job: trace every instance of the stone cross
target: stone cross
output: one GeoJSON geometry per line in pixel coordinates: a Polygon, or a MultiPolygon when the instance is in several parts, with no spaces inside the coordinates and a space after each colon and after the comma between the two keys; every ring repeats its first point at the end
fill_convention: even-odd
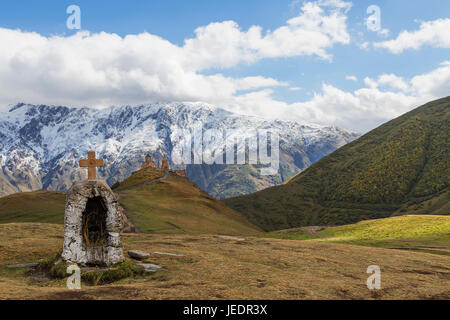
{"type": "Polygon", "coordinates": [[[79,162],[80,167],[87,167],[88,169],[88,180],[96,180],[96,168],[99,167],[103,167],[104,165],[104,160],[100,159],[96,159],[96,156],[95,151],[88,151],[88,159],[81,159],[79,162]]]}

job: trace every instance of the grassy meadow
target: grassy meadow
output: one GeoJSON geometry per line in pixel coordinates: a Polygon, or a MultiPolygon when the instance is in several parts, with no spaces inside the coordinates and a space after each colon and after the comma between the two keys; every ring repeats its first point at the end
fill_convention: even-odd
{"type": "Polygon", "coordinates": [[[144,261],[164,267],[155,273],[139,277],[131,276],[111,284],[95,285],[83,282],[81,291],[71,291],[66,288],[66,280],[53,278],[29,268],[10,269],[6,265],[48,261],[61,252],[63,240],[64,193],[47,191],[18,194],[0,198],[0,299],[450,299],[450,216],[426,215],[403,215],[339,226],[311,226],[268,232],[264,232],[250,224],[243,216],[211,197],[185,178],[145,170],[141,170],[113,187],[130,220],[141,232],[123,234],[124,250],[143,250],[152,254],[144,261]],[[380,266],[382,274],[382,290],[371,291],[366,288],[367,267],[374,264],[380,266]],[[172,253],[176,255],[161,255],[154,252],[172,253]],[[224,237],[220,235],[234,235],[240,238],[224,237]]]}
{"type": "Polygon", "coordinates": [[[305,241],[247,237],[242,241],[221,238],[215,235],[157,234],[124,234],[124,251],[131,249],[143,250],[152,253],[157,251],[179,254],[184,256],[169,256],[152,254],[145,262],[162,265],[163,269],[145,278],[127,278],[112,284],[94,286],[83,283],[80,291],[71,291],[66,289],[64,280],[43,279],[29,274],[30,269],[7,269],[6,265],[12,263],[25,263],[53,257],[61,249],[63,238],[63,229],[62,225],[29,223],[0,224],[0,299],[450,299],[450,270],[448,257],[432,254],[319,241],[305,241]],[[374,264],[379,265],[382,273],[382,290],[371,291],[366,288],[367,267],[374,264]]]}
{"type": "Polygon", "coordinates": [[[311,240],[325,242],[392,248],[430,251],[428,252],[432,253],[450,255],[450,216],[422,215],[408,215],[382,219],[361,221],[355,224],[333,227],[321,228],[321,230],[313,231],[309,227],[283,230],[266,233],[261,235],[263,237],[270,237],[282,239],[301,240],[311,240]]]}

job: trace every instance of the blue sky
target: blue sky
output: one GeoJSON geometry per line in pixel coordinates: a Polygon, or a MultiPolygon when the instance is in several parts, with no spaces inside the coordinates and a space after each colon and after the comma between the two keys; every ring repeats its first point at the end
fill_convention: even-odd
{"type": "MultiPolygon", "coordinates": [[[[440,0],[422,1],[390,0],[354,1],[328,0],[310,1],[312,8],[323,8],[322,19],[331,16],[342,3],[349,4],[348,9],[339,9],[339,17],[346,19],[339,26],[348,38],[335,39],[326,45],[314,44],[307,53],[294,53],[289,48],[289,42],[301,41],[302,46],[308,46],[308,41],[283,37],[262,46],[281,42],[287,49],[273,54],[273,49],[259,48],[258,53],[247,58],[233,58],[231,63],[226,56],[215,61],[213,56],[229,49],[221,50],[217,42],[201,43],[219,49],[191,58],[200,60],[195,66],[174,59],[181,59],[177,53],[167,55],[166,62],[177,67],[183,75],[188,74],[185,86],[168,94],[164,86],[173,86],[172,80],[165,82],[164,78],[171,70],[154,71],[161,64],[156,60],[164,59],[164,55],[153,55],[154,66],[149,68],[143,52],[126,55],[127,59],[142,61],[142,72],[141,81],[133,77],[136,87],[122,78],[113,88],[91,85],[91,89],[79,87],[80,97],[70,91],[71,84],[62,85],[66,72],[87,65],[80,60],[70,67],[62,63],[54,68],[62,68],[53,82],[47,79],[53,77],[55,71],[52,66],[43,67],[28,61],[22,63],[16,71],[41,76],[26,80],[19,78],[6,92],[0,92],[0,103],[7,104],[22,101],[33,103],[104,106],[110,104],[136,104],[164,100],[200,100],[239,112],[267,117],[276,117],[338,125],[364,132],[432,98],[448,95],[447,72],[446,62],[450,60],[448,41],[434,39],[446,27],[450,17],[450,2],[440,0]],[[376,4],[381,10],[381,28],[387,31],[383,34],[368,30],[365,24],[367,6],[376,4]],[[401,41],[393,44],[398,52],[374,44],[397,39],[402,31],[409,32],[416,47],[410,48],[401,41]],[[208,92],[199,92],[196,87],[190,92],[191,82],[199,75],[204,86],[214,83],[208,92]],[[424,92],[420,81],[434,81],[437,85],[424,92]],[[33,80],[41,85],[45,82],[49,87],[41,87],[42,94],[37,94],[33,80]],[[422,34],[417,33],[424,22],[433,23],[422,34]],[[157,81],[157,89],[141,82],[157,81]],[[231,86],[228,93],[216,92],[225,86],[231,86]],[[368,103],[372,99],[379,99],[373,106],[368,103]],[[258,77],[258,85],[250,77],[258,77]],[[226,79],[215,79],[217,74],[226,79]],[[370,93],[360,89],[376,90],[370,93]],[[320,53],[323,48],[327,57],[320,53]]],[[[68,30],[66,26],[66,8],[73,3],[81,8],[82,31],[89,31],[91,36],[100,32],[119,35],[122,39],[129,35],[151,34],[171,43],[175,51],[184,46],[186,39],[197,39],[196,28],[232,20],[243,35],[253,26],[259,26],[263,36],[287,25],[288,20],[304,15],[307,1],[233,1],[227,0],[181,1],[61,1],[38,1],[2,0],[0,4],[0,28],[21,31],[13,36],[0,38],[0,42],[16,37],[25,43],[17,48],[38,46],[38,51],[50,52],[38,41],[27,46],[24,35],[34,31],[43,39],[76,37],[77,30],[68,30]]],[[[16,51],[8,55],[4,63],[18,68],[12,57],[16,51]]],[[[135,45],[150,52],[155,47],[140,39],[146,46],[135,45]]],[[[2,77],[9,80],[8,71],[0,68],[0,85],[2,77]]],[[[96,61],[96,57],[89,57],[83,52],[83,61],[96,61]]],[[[126,58],[121,56],[112,58],[111,65],[126,58]]],[[[319,34],[332,38],[331,32],[322,30],[319,34]]],[[[52,59],[44,54],[29,59],[52,59]]],[[[119,68],[115,74],[130,73],[119,68]]],[[[214,31],[213,37],[220,37],[220,32],[214,31]]],[[[236,30],[229,25],[226,30],[236,30]]],[[[86,40],[82,46],[89,47],[86,40]]]]}

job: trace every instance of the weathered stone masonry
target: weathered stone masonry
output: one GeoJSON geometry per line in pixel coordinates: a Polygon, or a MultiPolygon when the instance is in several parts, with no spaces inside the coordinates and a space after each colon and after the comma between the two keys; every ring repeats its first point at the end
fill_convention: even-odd
{"type": "Polygon", "coordinates": [[[123,220],[122,211],[117,201],[117,198],[105,181],[95,180],[75,182],[71,189],[67,193],[65,213],[65,232],[62,258],[68,262],[77,263],[87,265],[87,264],[104,265],[109,266],[124,261],[121,233],[123,228],[123,220]]]}

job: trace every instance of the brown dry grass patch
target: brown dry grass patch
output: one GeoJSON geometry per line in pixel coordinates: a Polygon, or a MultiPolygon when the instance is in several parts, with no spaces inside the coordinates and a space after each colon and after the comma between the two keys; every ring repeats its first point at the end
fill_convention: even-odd
{"type": "Polygon", "coordinates": [[[66,289],[64,280],[47,283],[38,283],[31,281],[24,271],[9,271],[4,266],[10,263],[23,263],[54,255],[62,246],[62,226],[39,224],[0,225],[0,299],[450,299],[450,257],[415,252],[321,242],[252,238],[243,241],[227,240],[211,235],[124,234],[125,250],[134,249],[184,254],[183,257],[153,255],[146,261],[164,266],[163,270],[146,279],[128,279],[112,285],[91,287],[85,285],[81,291],[72,292],[66,289]],[[367,267],[373,264],[380,265],[382,273],[382,290],[374,292],[366,289],[367,267]]]}

